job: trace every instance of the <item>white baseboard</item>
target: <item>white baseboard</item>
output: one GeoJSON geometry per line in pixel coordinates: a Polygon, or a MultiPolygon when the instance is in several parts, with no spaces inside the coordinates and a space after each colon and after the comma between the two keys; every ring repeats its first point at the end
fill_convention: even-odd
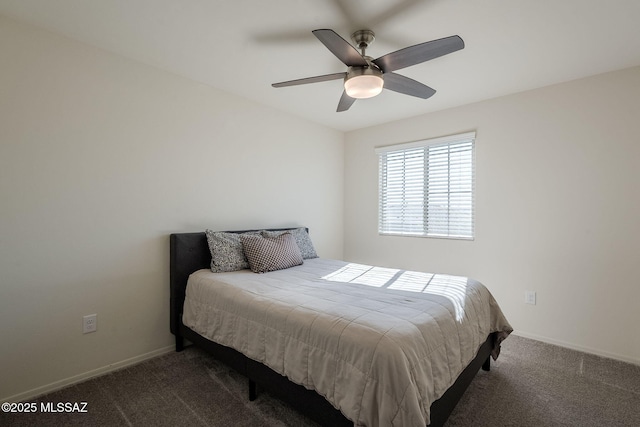
{"type": "Polygon", "coordinates": [[[620,361],[637,365],[640,365],[640,359],[637,359],[630,357],[608,352],[601,350],[573,344],[559,340],[520,331],[514,331],[513,334],[520,337],[527,338],[566,348],[583,352],[620,361]]]}
{"type": "Polygon", "coordinates": [[[146,360],[150,359],[175,351],[175,346],[171,345],[157,350],[127,359],[99,368],[86,372],[64,379],[39,387],[11,396],[0,398],[0,402],[22,402],[44,394],[59,390],[70,385],[82,382],[95,377],[133,365],[137,364],[146,360]]]}

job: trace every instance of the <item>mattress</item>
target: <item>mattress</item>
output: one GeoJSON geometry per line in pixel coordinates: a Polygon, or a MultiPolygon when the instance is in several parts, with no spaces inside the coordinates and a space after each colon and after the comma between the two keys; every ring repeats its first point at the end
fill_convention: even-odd
{"type": "Polygon", "coordinates": [[[182,323],[206,338],[239,351],[248,357],[262,363],[296,383],[319,393],[358,426],[425,426],[429,424],[429,407],[449,388],[475,355],[490,333],[498,333],[493,358],[498,356],[500,343],[512,330],[491,293],[478,281],[464,277],[400,270],[318,258],[305,260],[304,265],[258,275],[247,270],[226,273],[213,273],[209,270],[198,270],[188,278],[182,323]]]}

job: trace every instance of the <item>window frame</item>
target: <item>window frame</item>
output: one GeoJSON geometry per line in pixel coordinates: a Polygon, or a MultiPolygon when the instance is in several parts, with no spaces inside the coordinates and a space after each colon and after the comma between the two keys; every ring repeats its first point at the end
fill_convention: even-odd
{"type": "MultiPolygon", "coordinates": [[[[475,182],[476,168],[475,147],[476,131],[433,138],[386,146],[376,147],[375,151],[378,157],[378,235],[393,236],[436,238],[458,240],[475,240],[475,201],[476,195],[475,182]],[[406,231],[396,230],[404,227],[408,220],[404,216],[405,205],[408,199],[406,186],[407,158],[403,158],[401,162],[403,174],[398,183],[402,185],[403,219],[399,221],[395,230],[389,230],[393,225],[388,222],[384,223],[383,218],[389,207],[383,205],[387,189],[383,189],[384,181],[388,176],[388,171],[382,169],[390,167],[388,155],[394,153],[399,156],[410,155],[411,151],[425,150],[423,156],[428,159],[429,150],[438,150],[445,146],[447,150],[446,171],[446,193],[447,201],[446,226],[441,229],[429,225],[429,199],[430,189],[428,181],[429,164],[427,160],[423,160],[422,169],[422,182],[423,188],[421,198],[422,206],[417,208],[422,210],[422,224],[416,227],[409,224],[406,231]],[[452,165],[467,165],[466,160],[459,163],[451,159],[451,147],[460,144],[470,144],[470,148],[465,151],[470,151],[470,185],[465,181],[469,188],[469,200],[464,202],[469,203],[468,210],[461,213],[471,217],[468,222],[460,221],[460,231],[464,228],[469,229],[469,233],[456,233],[452,226],[451,205],[451,194],[461,195],[466,191],[451,191],[452,179],[452,165]],[[446,234],[441,231],[447,230],[446,234]]],[[[463,173],[468,175],[469,171],[465,169],[463,173]]]]}

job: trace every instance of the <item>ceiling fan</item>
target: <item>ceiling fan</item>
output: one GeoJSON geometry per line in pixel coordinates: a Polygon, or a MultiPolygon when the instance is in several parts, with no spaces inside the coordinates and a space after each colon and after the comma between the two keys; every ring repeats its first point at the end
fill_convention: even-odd
{"type": "Polygon", "coordinates": [[[335,73],[271,84],[276,88],[306,84],[340,79],[344,79],[344,90],[337,107],[337,112],[347,111],[356,100],[373,97],[381,93],[383,88],[404,94],[424,99],[431,97],[435,90],[419,82],[396,73],[394,71],[414,65],[451,53],[464,48],[464,41],[457,35],[431,41],[415,45],[389,53],[376,59],[366,56],[366,50],[376,37],[372,30],[360,30],[353,33],[351,38],[361,52],[332,30],[328,29],[319,29],[312,32],[332,53],[348,67],[347,72],[335,73]]]}

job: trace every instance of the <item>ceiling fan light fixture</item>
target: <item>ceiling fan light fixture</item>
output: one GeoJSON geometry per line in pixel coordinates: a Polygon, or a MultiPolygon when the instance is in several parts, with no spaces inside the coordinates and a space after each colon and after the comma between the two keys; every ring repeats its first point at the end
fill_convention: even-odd
{"type": "Polygon", "coordinates": [[[364,99],[373,97],[381,93],[384,85],[384,81],[382,77],[382,73],[374,68],[351,68],[345,78],[344,89],[348,96],[355,99],[364,99]]]}

